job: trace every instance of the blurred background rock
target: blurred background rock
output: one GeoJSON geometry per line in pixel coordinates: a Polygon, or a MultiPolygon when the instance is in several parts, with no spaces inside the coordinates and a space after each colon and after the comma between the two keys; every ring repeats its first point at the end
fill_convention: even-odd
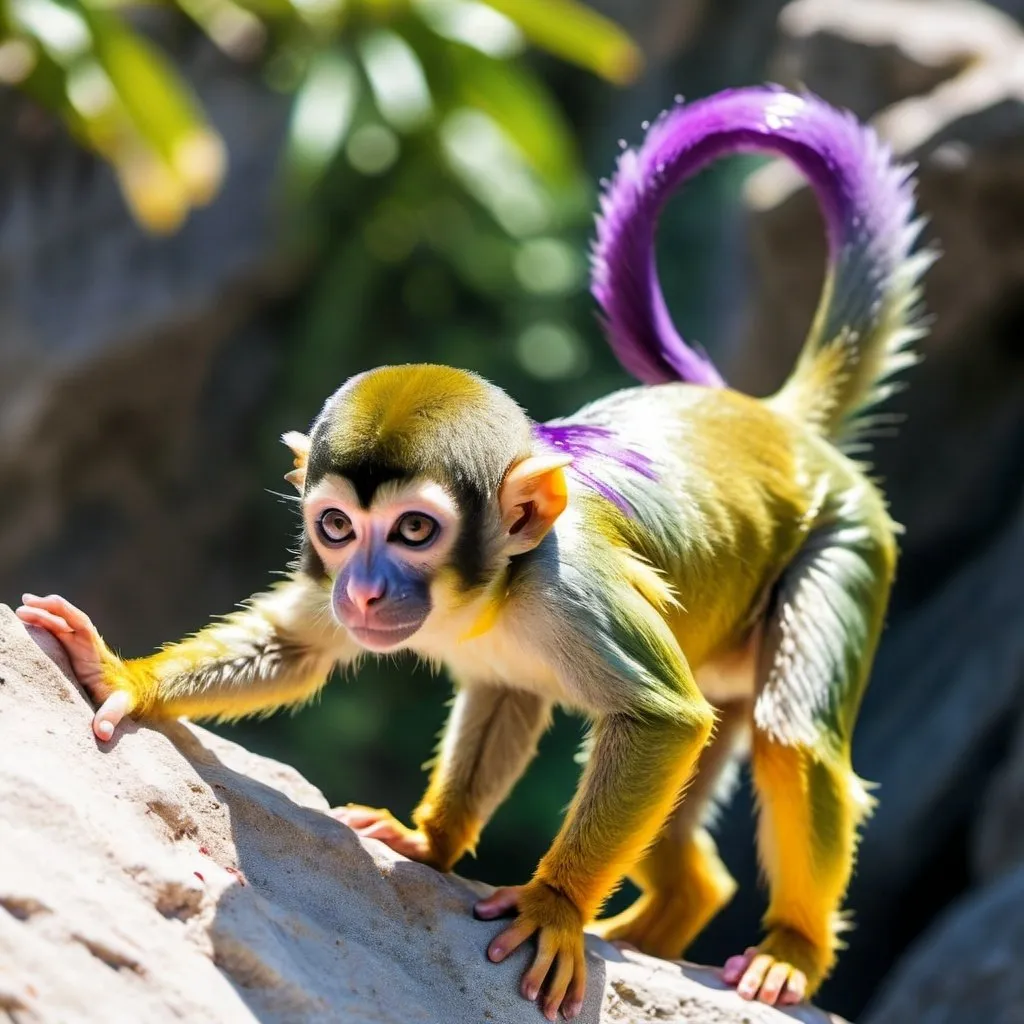
{"type": "MultiPolygon", "coordinates": [[[[678,0],[547,2],[190,0],[179,8],[10,0],[0,20],[0,283],[0,595],[59,590],[86,608],[125,655],[143,654],[226,611],[281,570],[297,526],[281,477],[291,462],[277,435],[308,424],[329,392],[353,372],[388,361],[435,360],[475,369],[504,386],[537,418],[553,417],[628,381],[604,347],[586,291],[586,254],[598,179],[611,171],[620,140],[639,141],[641,123],[675,100],[766,79],[807,87],[873,121],[899,154],[919,163],[920,204],[944,253],[926,283],[934,327],[905,391],[889,404],[902,420],[877,439],[875,462],[907,535],[893,609],[859,727],[854,763],[880,787],[881,808],[867,830],[850,902],[858,922],[821,1005],[871,1022],[1009,1020],[1024,1004],[1024,882],[1024,153],[1024,5],[928,0],[678,0]]],[[[765,395],[789,370],[819,291],[825,246],[814,201],[788,166],[733,159],[700,176],[669,208],[658,242],[662,283],[685,336],[701,341],[739,388],[765,395]]],[[[407,814],[419,797],[448,685],[404,663],[370,666],[299,713],[225,730],[255,749],[294,764],[335,802],[358,800],[407,814]]],[[[464,872],[501,884],[525,878],[550,839],[575,783],[580,723],[563,715],[464,872]]],[[[689,954],[714,963],[753,939],[760,911],[749,792],[743,786],[719,825],[724,856],[743,884],[739,895],[689,954]]]]}

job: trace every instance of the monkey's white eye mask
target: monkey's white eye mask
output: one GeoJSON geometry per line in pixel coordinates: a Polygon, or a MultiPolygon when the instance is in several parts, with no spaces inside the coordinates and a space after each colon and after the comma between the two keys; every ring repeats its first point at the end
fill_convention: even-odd
{"type": "Polygon", "coordinates": [[[378,652],[400,649],[421,627],[431,611],[430,583],[438,568],[444,564],[459,531],[459,516],[454,500],[442,486],[432,481],[390,481],[377,488],[368,507],[361,501],[349,479],[329,473],[303,499],[305,529],[330,576],[334,578],[331,607],[336,618],[365,649],[378,652]]]}

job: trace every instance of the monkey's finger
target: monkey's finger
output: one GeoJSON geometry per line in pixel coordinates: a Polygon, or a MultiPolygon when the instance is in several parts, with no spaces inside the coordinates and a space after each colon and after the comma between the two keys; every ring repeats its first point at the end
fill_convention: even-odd
{"type": "Polygon", "coordinates": [[[383,819],[363,827],[355,829],[362,838],[376,839],[390,845],[404,838],[409,830],[393,819],[383,819]]]}
{"type": "Polygon", "coordinates": [[[498,889],[488,897],[477,902],[474,907],[475,915],[479,918],[485,920],[495,919],[509,912],[517,909],[520,895],[521,887],[504,887],[498,889]]]}
{"type": "Polygon", "coordinates": [[[385,810],[358,805],[350,805],[336,808],[331,811],[332,816],[354,829],[363,828],[380,821],[384,818],[391,818],[390,813],[385,810]]]}
{"type": "Polygon", "coordinates": [[[530,938],[536,930],[536,926],[531,922],[521,918],[491,941],[487,951],[489,959],[496,963],[503,961],[507,956],[530,938]]]}
{"type": "Polygon", "coordinates": [[[793,969],[789,964],[782,962],[775,962],[768,971],[758,995],[759,1001],[769,1005],[776,1005],[793,969]]]}
{"type": "Polygon", "coordinates": [[[32,606],[22,605],[16,609],[16,614],[24,623],[45,629],[54,634],[66,634],[70,636],[73,632],[72,628],[63,618],[48,611],[32,606]]]}
{"type": "Polygon", "coordinates": [[[543,1013],[549,1021],[556,1021],[559,1010],[562,1006],[568,989],[573,977],[575,967],[574,958],[570,952],[564,950],[558,954],[554,974],[545,993],[543,1013]]]}
{"type": "Polygon", "coordinates": [[[722,972],[723,981],[727,984],[734,985],[739,982],[750,963],[757,953],[756,947],[748,947],[744,953],[729,958],[723,967],[722,972]]]}
{"type": "Polygon", "coordinates": [[[748,1000],[752,1000],[756,997],[768,971],[774,961],[770,955],[764,954],[758,954],[751,962],[737,988],[738,995],[748,1000]]]}
{"type": "Polygon", "coordinates": [[[777,1005],[784,1006],[794,1005],[803,1001],[806,996],[807,979],[805,974],[799,970],[793,969],[782,992],[777,1005]]]}
{"type": "Polygon", "coordinates": [[[558,953],[558,945],[547,929],[542,929],[539,936],[538,949],[531,966],[524,974],[521,983],[520,989],[523,996],[531,1001],[536,1000],[543,984],[549,973],[558,953]]]}
{"type": "Polygon", "coordinates": [[[95,734],[100,740],[105,742],[111,739],[117,726],[123,718],[131,709],[131,697],[126,691],[116,691],[107,698],[96,713],[93,720],[93,727],[95,734]]]}
{"type": "Polygon", "coordinates": [[[394,851],[413,860],[423,860],[428,854],[428,843],[425,836],[421,833],[410,829],[393,819],[389,819],[356,831],[360,838],[375,839],[384,843],[394,851]]]}
{"type": "Polygon", "coordinates": [[[35,607],[44,609],[64,619],[74,631],[96,635],[96,629],[88,615],[59,595],[53,594],[43,597],[29,594],[25,594],[22,599],[35,607]]]}
{"type": "Polygon", "coordinates": [[[581,945],[573,954],[573,975],[567,996],[563,1002],[562,1012],[566,1020],[572,1020],[581,1013],[585,999],[586,991],[587,971],[584,952],[581,945]]]}

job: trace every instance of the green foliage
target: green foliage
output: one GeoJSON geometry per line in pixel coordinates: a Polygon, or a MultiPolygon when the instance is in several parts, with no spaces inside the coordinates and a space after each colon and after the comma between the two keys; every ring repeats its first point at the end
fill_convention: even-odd
{"type": "MultiPolygon", "coordinates": [[[[297,93],[289,147],[290,175],[294,189],[304,194],[344,152],[348,162],[365,175],[383,175],[397,162],[405,145],[427,150],[514,235],[543,218],[544,189],[569,186],[578,171],[568,131],[540,82],[516,62],[527,42],[619,82],[632,76],[640,64],[636,48],[616,26],[574,0],[170,0],[231,57],[265,56],[269,80],[278,88],[297,93]],[[512,156],[484,181],[471,151],[477,143],[512,156]],[[524,167],[535,173],[542,184],[530,183],[524,167]]],[[[186,83],[163,56],[130,25],[133,5],[117,0],[1,0],[0,5],[0,80],[20,87],[63,118],[72,133],[112,164],[131,210],[152,231],[176,230],[191,209],[211,200],[223,181],[226,163],[225,147],[186,83]]]]}

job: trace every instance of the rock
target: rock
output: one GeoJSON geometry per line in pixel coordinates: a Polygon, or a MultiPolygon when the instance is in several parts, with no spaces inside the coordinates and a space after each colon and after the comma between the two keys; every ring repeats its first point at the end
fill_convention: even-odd
{"type": "MultiPolygon", "coordinates": [[[[150,728],[129,724],[105,750],[90,735],[90,710],[52,639],[33,629],[34,638],[63,666],[61,676],[7,607],[0,606],[0,818],[5,822],[0,854],[0,1007],[16,1020],[133,1021],[345,1021],[349,1024],[441,1024],[476,1021],[534,1024],[543,1018],[516,993],[524,954],[503,965],[489,965],[482,951],[499,926],[472,919],[472,902],[489,888],[409,862],[375,841],[363,841],[327,815],[323,794],[292,770],[185,722],[150,728]]],[[[744,1002],[721,985],[714,970],[624,953],[592,937],[589,944],[590,988],[582,1021],[662,1021],[835,1024],[838,1019],[811,1008],[782,1012],[744,1002]]]]}
{"type": "Polygon", "coordinates": [[[1024,867],[955,904],[915,946],[910,954],[901,962],[864,1017],[864,1024],[906,1024],[911,1021],[932,1024],[964,1024],[971,1021],[1012,1024],[1021,1020],[1024,1009],[1024,973],[1020,969],[1021,952],[1024,948],[1024,867]]]}
{"type": "MultiPolygon", "coordinates": [[[[900,415],[897,444],[884,438],[874,448],[873,463],[886,485],[896,519],[906,526],[897,602],[902,607],[919,601],[992,537],[1011,512],[1024,470],[1024,223],[1024,44],[1014,29],[1009,53],[980,63],[921,96],[905,99],[880,113],[874,123],[900,157],[918,162],[919,208],[928,219],[927,238],[940,245],[943,255],[925,279],[925,301],[932,318],[932,331],[920,345],[924,361],[905,376],[909,387],[883,410],[900,415]]],[[[762,168],[749,179],[751,278],[755,293],[742,331],[724,363],[728,378],[740,389],[764,395],[774,389],[791,369],[820,293],[825,249],[819,213],[808,188],[791,165],[780,161],[762,168]]],[[[946,5],[906,5],[907,24],[889,17],[889,41],[909,39],[917,27],[927,36],[930,17],[941,20],[946,5]]],[[[829,101],[843,97],[842,75],[837,83],[823,76],[815,87],[829,101]]],[[[875,5],[845,4],[846,24],[857,22],[875,5]]]]}
{"type": "Polygon", "coordinates": [[[795,0],[784,8],[779,19],[781,42],[769,69],[771,78],[791,87],[803,86],[866,118],[901,99],[924,94],[970,66],[1010,57],[1020,46],[1021,34],[1013,19],[978,0],[859,0],[855,5],[841,0],[795,0]]]}
{"type": "MultiPolygon", "coordinates": [[[[985,881],[990,881],[1024,864],[1024,720],[1017,728],[1017,734],[1010,755],[998,771],[988,787],[974,828],[972,850],[972,864],[976,876],[985,881]]],[[[1018,670],[1024,677],[1024,666],[1018,670]]],[[[1024,680],[1020,687],[1024,691],[1024,680]]]]}

